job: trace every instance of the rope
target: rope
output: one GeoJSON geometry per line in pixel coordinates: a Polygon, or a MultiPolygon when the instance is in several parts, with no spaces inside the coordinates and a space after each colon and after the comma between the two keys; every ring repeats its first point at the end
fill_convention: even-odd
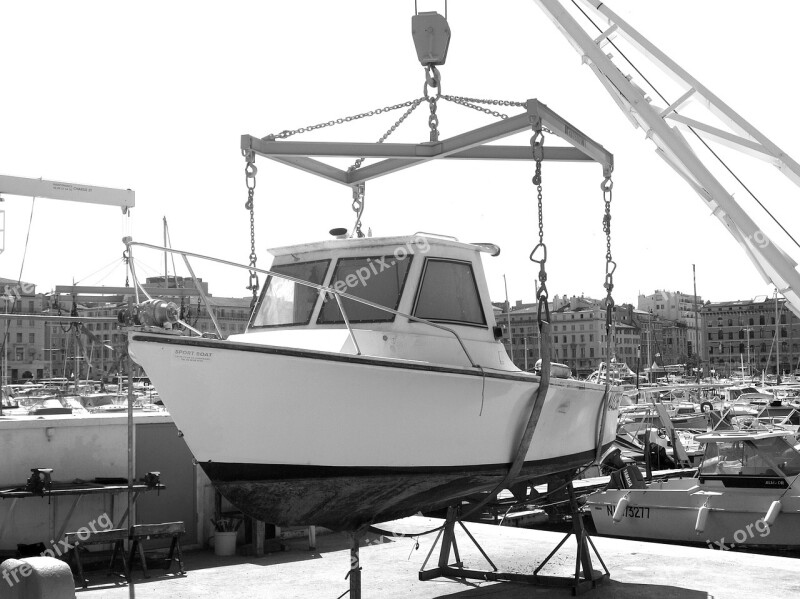
{"type": "Polygon", "coordinates": [[[32,200],[28,227],[22,260],[19,273],[18,282],[21,285],[22,274],[26,257],[32,224],[33,217],[36,197],[35,196],[32,200]]]}
{"type": "MultiPolygon", "coordinates": [[[[177,280],[177,270],[175,264],[174,256],[175,254],[171,252],[170,255],[172,263],[173,271],[173,276],[175,277],[175,281],[176,289],[178,285],[177,280]]],[[[172,248],[171,240],[171,236],[168,224],[165,218],[164,226],[165,224],[166,235],[168,243],[167,247],[172,248]]],[[[168,282],[166,282],[168,286],[168,282]]],[[[181,299],[183,300],[183,296],[181,299]]]]}
{"type": "Polygon", "coordinates": [[[75,284],[78,284],[109,268],[116,268],[119,264],[119,257],[111,262],[105,265],[93,272],[75,281],[75,284]]]}

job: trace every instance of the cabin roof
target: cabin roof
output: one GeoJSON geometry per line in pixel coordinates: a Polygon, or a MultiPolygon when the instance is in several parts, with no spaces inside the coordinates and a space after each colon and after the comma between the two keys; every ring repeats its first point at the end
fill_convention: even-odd
{"type": "MultiPolygon", "coordinates": [[[[455,248],[467,251],[493,253],[487,244],[477,244],[461,242],[455,239],[426,233],[417,233],[413,235],[386,237],[375,237],[335,239],[275,248],[267,250],[274,256],[283,256],[291,254],[308,253],[323,251],[336,251],[369,248],[382,248],[391,253],[398,247],[419,251],[428,246],[455,248]]],[[[498,254],[500,249],[495,246],[498,254]]]]}
{"type": "Polygon", "coordinates": [[[719,431],[698,435],[694,437],[695,441],[703,443],[712,442],[720,442],[742,440],[757,440],[775,437],[783,437],[787,434],[786,430],[729,430],[725,431],[719,431]]]}

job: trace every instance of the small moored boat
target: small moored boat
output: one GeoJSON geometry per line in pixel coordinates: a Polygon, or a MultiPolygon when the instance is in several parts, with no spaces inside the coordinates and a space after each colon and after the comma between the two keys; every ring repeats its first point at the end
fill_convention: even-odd
{"type": "Polygon", "coordinates": [[[646,485],[636,476],[625,477],[633,487],[629,488],[611,488],[588,496],[586,503],[598,533],[609,536],[671,542],[698,543],[721,549],[745,547],[800,549],[800,456],[794,436],[783,429],[769,430],[728,430],[697,435],[694,440],[705,444],[704,456],[696,477],[655,481],[646,485]]]}

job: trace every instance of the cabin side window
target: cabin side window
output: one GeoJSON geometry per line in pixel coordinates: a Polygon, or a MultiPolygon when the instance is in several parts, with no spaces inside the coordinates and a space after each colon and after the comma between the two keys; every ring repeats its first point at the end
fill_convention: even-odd
{"type": "MultiPolygon", "coordinates": [[[[341,258],[337,263],[329,286],[339,291],[397,311],[412,257],[399,261],[393,256],[376,256],[374,257],[341,258]]],[[[341,299],[349,323],[384,322],[393,322],[395,314],[346,298],[341,299]]],[[[339,324],[345,322],[334,295],[327,294],[317,322],[321,324],[339,324]]]]}
{"type": "Polygon", "coordinates": [[[485,326],[486,322],[471,263],[452,260],[438,259],[426,259],[423,275],[415,305],[414,316],[432,321],[485,326]]]}
{"type": "Polygon", "coordinates": [[[701,476],[706,475],[719,475],[723,474],[736,475],[741,474],[743,449],[741,442],[727,442],[707,443],[704,456],[699,473],[701,476]]]}
{"type": "Polygon", "coordinates": [[[758,439],[746,442],[742,472],[743,475],[769,476],[779,476],[779,472],[791,476],[796,476],[800,471],[800,454],[784,438],[773,437],[764,439],[758,439]]]}
{"type": "MultiPolygon", "coordinates": [[[[267,280],[258,308],[252,322],[253,327],[270,327],[300,325],[308,324],[315,306],[319,292],[316,288],[304,285],[278,277],[269,276],[267,280]]],[[[274,272],[319,285],[323,282],[330,260],[321,260],[309,262],[279,265],[272,268],[274,272]]]]}
{"type": "Polygon", "coordinates": [[[797,475],[800,471],[800,453],[779,436],[770,438],[729,442],[708,443],[706,448],[703,462],[700,468],[700,475],[734,475],[768,477],[780,476],[779,471],[789,476],[797,475]]]}

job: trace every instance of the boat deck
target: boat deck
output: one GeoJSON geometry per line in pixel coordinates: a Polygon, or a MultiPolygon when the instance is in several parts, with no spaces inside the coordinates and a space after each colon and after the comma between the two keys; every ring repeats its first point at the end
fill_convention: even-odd
{"type": "MultiPolygon", "coordinates": [[[[594,542],[611,574],[612,579],[584,596],[600,598],[670,597],[674,599],[729,598],[754,597],[783,599],[800,594],[800,581],[796,576],[800,555],[777,556],[594,537],[594,542]]],[[[136,598],[200,599],[205,598],[274,598],[337,597],[349,588],[344,577],[349,567],[348,537],[338,533],[317,536],[317,551],[308,551],[306,538],[285,541],[288,550],[263,557],[217,557],[209,550],[185,552],[186,576],[177,576],[152,569],[153,578],[145,581],[138,570],[135,575],[136,598]]],[[[412,537],[386,540],[370,535],[368,544],[361,549],[362,593],[365,598],[385,598],[502,597],[506,599],[537,597],[571,597],[570,589],[542,589],[520,584],[440,579],[424,582],[418,581],[418,573],[436,535],[421,537],[418,550],[412,537]]],[[[502,527],[482,524],[467,525],[500,570],[527,573],[552,550],[563,537],[563,533],[502,527]]],[[[122,599],[130,595],[125,585],[115,586],[103,571],[89,572],[90,588],[77,594],[82,598],[122,599]]],[[[570,539],[541,574],[570,575],[574,572],[574,542],[570,539]]],[[[458,536],[459,549],[466,567],[484,569],[485,562],[460,530],[458,536]]],[[[438,555],[438,546],[427,567],[431,568],[438,555]]],[[[436,527],[442,520],[420,519],[427,520],[436,527]]]]}

